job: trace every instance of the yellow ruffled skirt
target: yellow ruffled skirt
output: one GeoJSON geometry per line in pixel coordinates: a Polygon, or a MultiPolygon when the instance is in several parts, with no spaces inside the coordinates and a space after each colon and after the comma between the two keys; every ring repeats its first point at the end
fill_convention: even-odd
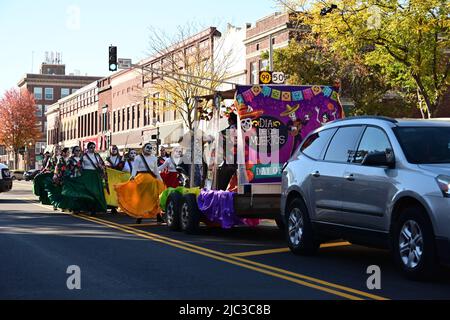
{"type": "Polygon", "coordinates": [[[143,173],[137,175],[134,179],[122,184],[119,184],[114,187],[117,195],[118,204],[122,211],[134,218],[141,218],[145,219],[154,218],[162,211],[159,204],[159,196],[166,188],[163,182],[155,178],[150,173],[143,173]]]}
{"type": "Polygon", "coordinates": [[[116,191],[114,187],[117,185],[125,183],[129,181],[131,175],[127,172],[124,172],[116,170],[110,168],[106,168],[108,178],[109,194],[105,189],[104,193],[107,204],[110,207],[118,208],[119,206],[118,199],[116,191]]]}

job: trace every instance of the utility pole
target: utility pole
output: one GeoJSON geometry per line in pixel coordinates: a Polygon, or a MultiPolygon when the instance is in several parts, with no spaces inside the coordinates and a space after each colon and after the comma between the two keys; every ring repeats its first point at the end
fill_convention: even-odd
{"type": "Polygon", "coordinates": [[[271,33],[269,36],[269,71],[273,71],[273,36],[271,33]]]}

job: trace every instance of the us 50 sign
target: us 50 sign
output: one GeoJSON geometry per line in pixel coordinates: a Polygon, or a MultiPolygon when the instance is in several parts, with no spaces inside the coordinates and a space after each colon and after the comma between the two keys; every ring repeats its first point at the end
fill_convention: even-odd
{"type": "Polygon", "coordinates": [[[262,71],[261,71],[259,75],[260,84],[284,84],[286,79],[285,74],[282,72],[262,71]]]}

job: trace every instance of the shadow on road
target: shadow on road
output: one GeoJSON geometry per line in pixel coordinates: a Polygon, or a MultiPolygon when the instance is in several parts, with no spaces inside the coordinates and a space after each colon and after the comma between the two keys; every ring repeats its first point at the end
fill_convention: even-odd
{"type": "Polygon", "coordinates": [[[17,204],[34,203],[38,203],[40,202],[36,200],[20,199],[0,199],[0,205],[3,204],[17,204]]]}

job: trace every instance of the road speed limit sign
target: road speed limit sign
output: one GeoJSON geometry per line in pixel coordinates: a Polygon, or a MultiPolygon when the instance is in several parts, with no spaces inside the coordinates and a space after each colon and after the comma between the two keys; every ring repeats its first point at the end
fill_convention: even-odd
{"type": "Polygon", "coordinates": [[[266,71],[261,71],[259,77],[261,85],[262,84],[271,84],[272,82],[272,72],[266,71]]]}
{"type": "Polygon", "coordinates": [[[284,73],[282,72],[273,72],[272,75],[272,83],[277,84],[284,84],[286,78],[284,73]]]}

